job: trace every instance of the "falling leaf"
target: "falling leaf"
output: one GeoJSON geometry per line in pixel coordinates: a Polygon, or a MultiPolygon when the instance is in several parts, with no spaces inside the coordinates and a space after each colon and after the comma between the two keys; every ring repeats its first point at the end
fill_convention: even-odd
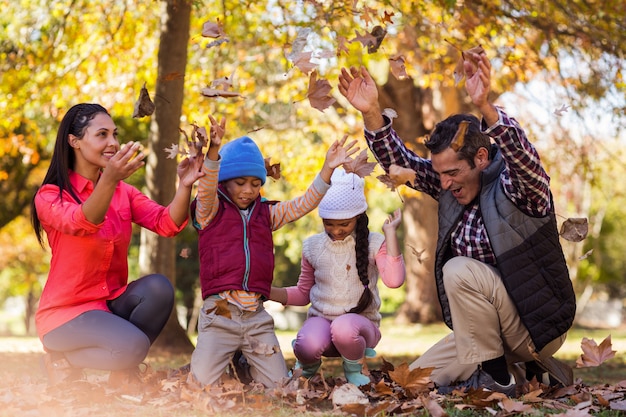
{"type": "Polygon", "coordinates": [[[383,40],[387,33],[387,32],[382,26],[376,25],[372,30],[370,34],[375,38],[375,43],[367,45],[368,52],[369,54],[377,52],[383,40]]]}
{"type": "Polygon", "coordinates": [[[559,234],[565,239],[569,241],[575,242],[579,242],[583,240],[587,237],[588,231],[588,223],[587,218],[568,218],[561,226],[559,234]]]}
{"type": "Polygon", "coordinates": [[[461,121],[457,130],[451,142],[450,146],[456,153],[463,147],[466,133],[469,126],[470,122],[466,120],[461,121]]]}
{"type": "Polygon", "coordinates": [[[398,80],[403,80],[408,78],[408,74],[406,73],[405,58],[403,55],[396,55],[389,58],[390,70],[393,76],[398,80]]]}
{"type": "Polygon", "coordinates": [[[389,23],[393,24],[392,17],[396,14],[393,12],[384,11],[384,14],[382,18],[382,22],[385,23],[389,23]]]}
{"type": "Polygon", "coordinates": [[[416,175],[415,171],[409,168],[401,167],[395,164],[391,164],[389,168],[389,173],[385,176],[381,176],[377,177],[379,180],[389,187],[393,191],[401,185],[405,185],[407,183],[413,184],[415,180],[416,175]]]}
{"type": "Polygon", "coordinates": [[[445,40],[455,48],[460,51],[461,55],[460,59],[458,60],[454,70],[454,74],[455,86],[457,86],[466,76],[464,63],[467,57],[472,64],[475,70],[478,64],[479,63],[475,62],[473,56],[468,54],[480,54],[485,52],[484,48],[480,45],[472,48],[466,51],[465,52],[449,41],[445,40]]]}
{"type": "Polygon", "coordinates": [[[309,88],[307,96],[312,107],[317,109],[322,112],[337,101],[329,95],[330,91],[332,88],[329,82],[323,79],[317,80],[317,72],[313,71],[310,76],[309,88]]]}
{"type": "Polygon", "coordinates": [[[383,115],[386,116],[391,119],[397,118],[398,116],[397,112],[393,109],[389,108],[385,108],[382,112],[383,115]]]}
{"type": "Polygon", "coordinates": [[[180,257],[186,259],[188,259],[191,255],[191,249],[189,248],[182,248],[179,254],[180,257]]]}
{"type": "Polygon", "coordinates": [[[340,56],[342,52],[345,52],[347,56],[349,53],[349,49],[346,44],[348,43],[347,39],[343,36],[339,36],[337,40],[337,45],[338,43],[337,49],[336,56],[340,56]]]}
{"type": "Polygon", "coordinates": [[[226,35],[218,19],[216,23],[209,21],[205,22],[203,25],[202,33],[201,33],[203,37],[215,38],[219,38],[226,35]]]}
{"type": "Polygon", "coordinates": [[[134,118],[138,118],[152,115],[155,110],[155,106],[150,98],[145,82],[142,88],[141,88],[139,97],[135,104],[134,111],[132,117],[134,118]]]}
{"type": "Polygon", "coordinates": [[[368,155],[366,148],[358,154],[356,158],[350,160],[350,161],[343,164],[344,169],[346,173],[353,173],[357,175],[362,178],[370,174],[374,169],[377,163],[375,162],[367,162],[368,155]]]}
{"type": "Polygon", "coordinates": [[[615,356],[616,351],[612,350],[611,335],[603,340],[599,346],[596,344],[595,340],[591,339],[583,338],[581,343],[581,347],[584,353],[576,360],[576,368],[591,367],[596,367],[615,356]]]}
{"type": "Polygon", "coordinates": [[[591,249],[584,254],[577,259],[582,260],[583,260],[587,258],[593,253],[593,249],[591,249]]]}
{"type": "Polygon", "coordinates": [[[365,33],[361,35],[357,30],[356,33],[356,37],[349,41],[352,43],[358,41],[364,46],[369,48],[370,46],[371,45],[375,45],[377,41],[376,37],[371,34],[372,33],[365,32],[365,33]]]}
{"type": "Polygon", "coordinates": [[[312,30],[308,27],[301,27],[298,31],[296,38],[292,44],[292,48],[291,52],[286,55],[287,59],[293,62],[300,56],[305,46],[306,46],[308,37],[312,30]]]}
{"type": "Polygon", "coordinates": [[[267,172],[267,175],[275,180],[279,180],[281,177],[281,170],[280,163],[271,164],[270,161],[270,157],[264,159],[265,163],[265,167],[267,172]]]}
{"type": "Polygon", "coordinates": [[[172,145],[168,148],[164,148],[164,149],[167,154],[167,159],[175,159],[179,153],[179,145],[175,144],[170,144],[172,145]]]}
{"type": "Polygon", "coordinates": [[[219,78],[212,81],[210,85],[211,88],[226,90],[228,90],[232,87],[232,83],[230,79],[230,77],[226,76],[219,78]]]}
{"type": "Polygon", "coordinates": [[[311,62],[312,52],[308,51],[309,52],[303,52],[295,56],[294,61],[294,66],[300,69],[303,73],[308,74],[317,67],[317,64],[311,62]]]}
{"type": "Polygon", "coordinates": [[[568,112],[567,111],[570,106],[564,105],[560,105],[562,106],[554,110],[554,114],[557,116],[562,116],[564,112],[568,112]]]}
{"type": "Polygon", "coordinates": [[[227,97],[225,98],[234,97],[238,97],[242,96],[240,94],[236,92],[228,91],[221,89],[217,89],[205,87],[201,91],[202,95],[209,97],[227,97]]]}

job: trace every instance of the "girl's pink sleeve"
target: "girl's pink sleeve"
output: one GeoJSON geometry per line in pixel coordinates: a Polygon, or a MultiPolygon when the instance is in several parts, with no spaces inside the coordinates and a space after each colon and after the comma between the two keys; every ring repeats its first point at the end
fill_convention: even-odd
{"type": "Polygon", "coordinates": [[[307,259],[303,257],[301,263],[301,271],[297,285],[285,288],[287,292],[287,301],[286,305],[304,306],[310,303],[309,293],[315,281],[314,269],[307,259]]]}
{"type": "Polygon", "coordinates": [[[377,267],[380,273],[380,277],[385,285],[390,288],[398,288],[404,283],[406,275],[406,270],[403,255],[393,256],[388,255],[386,249],[386,243],[383,243],[375,257],[377,267]]]}

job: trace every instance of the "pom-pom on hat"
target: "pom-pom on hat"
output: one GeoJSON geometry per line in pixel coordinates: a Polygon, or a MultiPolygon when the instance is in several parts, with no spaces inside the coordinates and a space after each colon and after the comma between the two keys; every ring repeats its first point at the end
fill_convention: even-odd
{"type": "Polygon", "coordinates": [[[218,176],[218,182],[226,181],[235,178],[250,176],[259,178],[264,185],[267,177],[267,172],[265,166],[265,161],[256,143],[249,136],[243,136],[227,143],[220,149],[219,154],[221,158],[220,168],[218,176]]]}
{"type": "Polygon", "coordinates": [[[331,177],[331,185],[318,207],[319,216],[323,219],[333,219],[337,220],[350,219],[366,211],[368,206],[366,200],[364,192],[364,179],[353,173],[346,173],[342,168],[336,169],[331,177]]]}

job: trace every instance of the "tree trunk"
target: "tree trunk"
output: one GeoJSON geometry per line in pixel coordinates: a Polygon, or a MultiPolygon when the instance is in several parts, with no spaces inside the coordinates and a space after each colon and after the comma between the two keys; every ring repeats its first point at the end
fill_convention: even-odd
{"type": "MultiPolygon", "coordinates": [[[[162,150],[179,141],[180,134],[179,129],[184,91],[184,77],[167,77],[172,74],[185,75],[187,60],[187,50],[190,33],[191,6],[187,1],[175,0],[167,0],[162,20],[158,59],[158,78],[154,97],[155,109],[151,125],[149,141],[149,152],[146,167],[146,179],[147,195],[161,204],[166,205],[172,200],[176,190],[177,171],[177,160],[165,158],[162,150]]],[[[176,282],[176,248],[174,239],[160,237],[146,229],[142,229],[139,262],[141,274],[160,273],[168,277],[174,286],[176,282]]],[[[192,352],[193,346],[179,322],[175,307],[164,330],[155,343],[155,347],[177,352],[192,352]]]]}
{"type": "MultiPolygon", "coordinates": [[[[438,203],[428,195],[402,190],[404,194],[403,223],[405,240],[403,252],[407,268],[406,291],[406,299],[398,313],[397,322],[431,323],[443,320],[437,296],[434,275],[434,262],[438,228],[437,215],[438,203]]],[[[408,147],[423,157],[429,157],[427,149],[418,139],[430,131],[438,121],[450,114],[468,110],[468,106],[464,100],[466,96],[464,88],[439,87],[436,100],[431,90],[418,88],[411,79],[399,81],[390,74],[388,80],[380,89],[380,103],[383,108],[388,107],[393,108],[399,116],[393,120],[394,128],[408,147]]]]}

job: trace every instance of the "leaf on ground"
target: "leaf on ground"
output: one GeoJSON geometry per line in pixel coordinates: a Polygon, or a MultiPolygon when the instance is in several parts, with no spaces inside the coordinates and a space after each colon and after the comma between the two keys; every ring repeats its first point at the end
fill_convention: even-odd
{"type": "Polygon", "coordinates": [[[576,361],[576,368],[591,367],[596,367],[615,356],[616,351],[612,350],[611,335],[608,335],[598,346],[594,339],[582,338],[581,346],[583,353],[576,361]]]}
{"type": "Polygon", "coordinates": [[[406,362],[398,366],[392,371],[389,372],[389,377],[400,386],[405,389],[409,388],[413,389],[416,388],[420,390],[427,390],[431,383],[430,376],[434,369],[433,367],[427,368],[415,368],[411,370],[406,362]]]}
{"type": "Polygon", "coordinates": [[[429,397],[423,397],[422,400],[423,403],[430,416],[437,417],[447,417],[448,415],[444,408],[435,400],[429,397]]]}
{"type": "Polygon", "coordinates": [[[587,237],[588,231],[588,222],[587,218],[569,218],[562,223],[559,234],[560,236],[569,241],[575,242],[579,242],[583,240],[587,237]]]}
{"type": "Polygon", "coordinates": [[[310,77],[308,92],[307,96],[312,107],[317,109],[322,112],[337,101],[329,95],[332,88],[329,82],[324,79],[317,79],[317,71],[312,71],[310,77]]]}
{"type": "Polygon", "coordinates": [[[357,175],[362,178],[371,174],[377,164],[376,162],[367,162],[368,157],[367,150],[363,149],[354,159],[350,159],[350,161],[343,164],[344,169],[346,173],[353,173],[357,175]]]}
{"type": "Polygon", "coordinates": [[[369,404],[369,401],[367,397],[358,387],[350,383],[348,383],[334,388],[332,392],[332,402],[335,407],[342,406],[348,404],[369,404]]]}
{"type": "Polygon", "coordinates": [[[132,117],[134,118],[138,118],[152,115],[155,110],[155,105],[150,98],[145,82],[140,91],[140,94],[137,101],[135,102],[134,111],[132,117]]]}

